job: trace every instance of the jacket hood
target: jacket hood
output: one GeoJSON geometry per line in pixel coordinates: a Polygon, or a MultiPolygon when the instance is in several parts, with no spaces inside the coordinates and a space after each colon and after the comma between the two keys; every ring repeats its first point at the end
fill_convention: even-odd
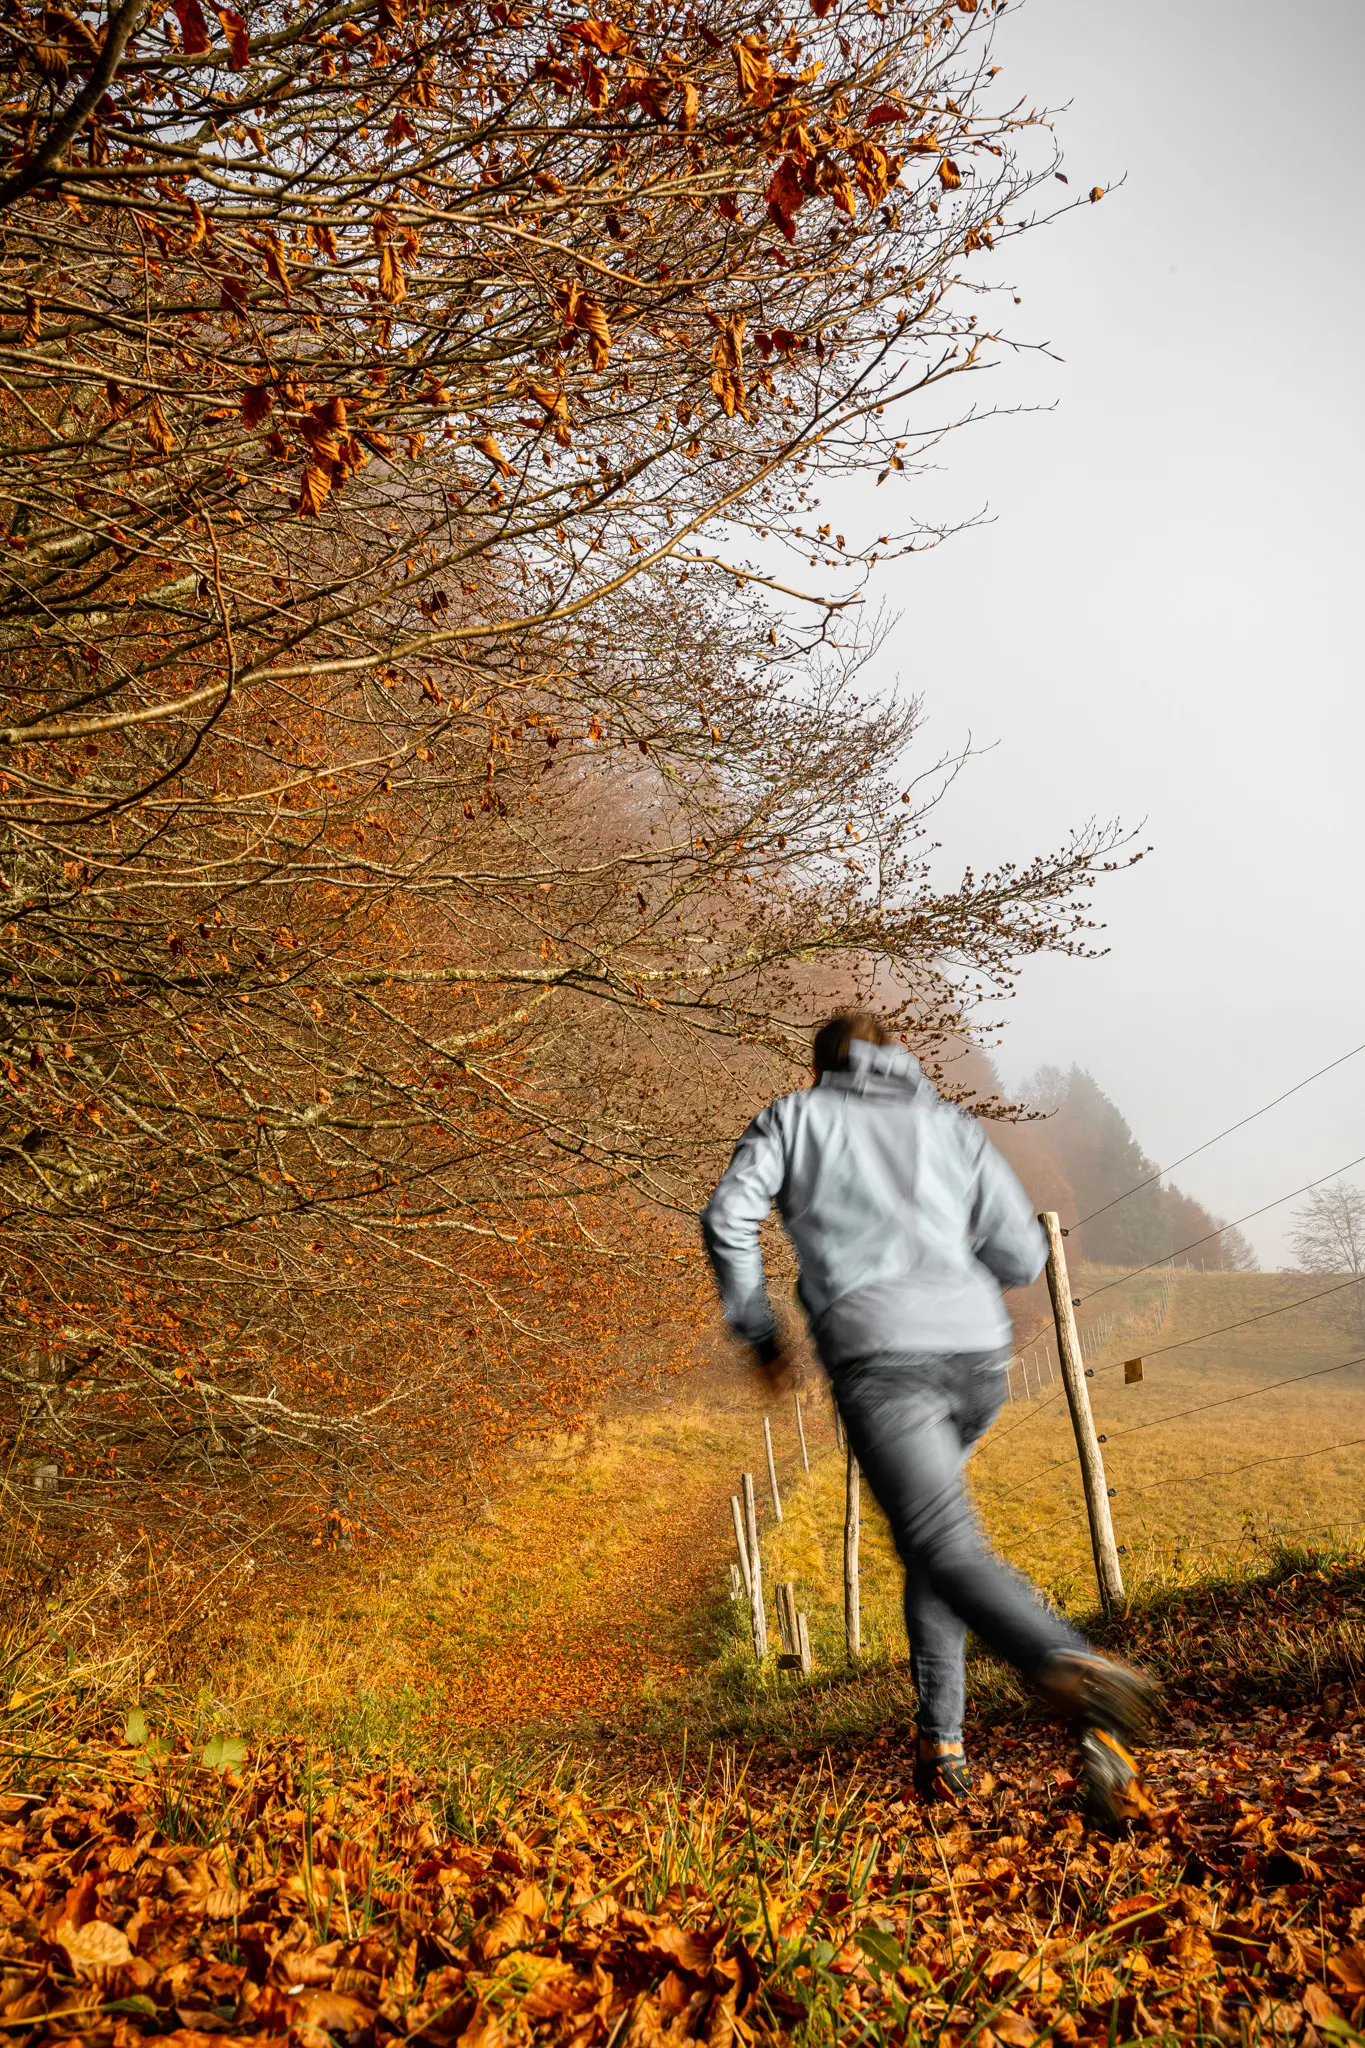
{"type": "Polygon", "coordinates": [[[934,1098],[937,1092],[927,1080],[918,1061],[899,1045],[880,1046],[855,1037],[848,1045],[848,1069],[825,1072],[820,1077],[819,1086],[862,1094],[884,1095],[926,1094],[934,1098]]]}

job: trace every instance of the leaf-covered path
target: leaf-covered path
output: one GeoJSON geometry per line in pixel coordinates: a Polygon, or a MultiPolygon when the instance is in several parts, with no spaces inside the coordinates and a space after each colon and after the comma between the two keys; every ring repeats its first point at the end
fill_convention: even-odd
{"type": "MultiPolygon", "coordinates": [[[[702,1667],[714,1650],[714,1626],[733,1549],[729,1503],[741,1467],[763,1474],[762,1401],[747,1375],[719,1368],[689,1376],[675,1397],[620,1413],[577,1438],[526,1445],[471,1529],[393,1554],[337,1560],[321,1568],[306,1597],[250,1623],[230,1685],[253,1717],[299,1722],[358,1701],[375,1723],[393,1712],[471,1739],[510,1730],[597,1732],[631,1706],[646,1706],[702,1667]]],[[[788,1467],[796,1457],[794,1430],[783,1412],[778,1451],[788,1467]]],[[[828,1404],[816,1426],[832,1442],[828,1404]]]]}

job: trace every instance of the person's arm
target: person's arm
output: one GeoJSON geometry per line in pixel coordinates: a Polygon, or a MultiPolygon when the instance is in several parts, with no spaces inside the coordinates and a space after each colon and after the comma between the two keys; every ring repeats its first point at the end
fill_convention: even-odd
{"type": "Polygon", "coordinates": [[[970,1224],[974,1253],[1003,1287],[1025,1286],[1037,1279],[1046,1261],[1046,1240],[1024,1188],[1004,1158],[976,1127],[980,1148],[970,1224]]]}
{"type": "Polygon", "coordinates": [[[783,1181],[785,1160],[777,1118],[771,1105],[752,1122],[737,1144],[730,1163],[700,1218],[703,1240],[717,1283],[725,1319],[734,1334],[753,1348],[760,1365],[779,1366],[786,1346],[768,1300],[759,1236],[761,1226],[783,1181]]]}

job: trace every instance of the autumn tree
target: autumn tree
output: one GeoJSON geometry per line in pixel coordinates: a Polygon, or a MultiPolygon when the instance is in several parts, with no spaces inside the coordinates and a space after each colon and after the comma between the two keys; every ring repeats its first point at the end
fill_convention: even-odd
{"type": "MultiPolygon", "coordinates": [[[[356,1458],[408,1461],[572,1405],[608,1365],[616,1277],[644,1257],[641,1200],[686,1210],[734,1088],[800,1049],[819,977],[892,989],[926,1051],[1033,951],[1085,944],[1087,887],[1114,860],[1115,832],[1088,829],[1054,855],[944,886],[929,860],[934,764],[907,765],[920,708],[859,698],[854,598],[874,555],[912,541],[890,531],[864,562],[816,513],[822,473],[914,469],[913,405],[981,366],[990,348],[961,276],[974,254],[1024,221],[1047,156],[1020,162],[1037,117],[994,104],[988,9],[628,8],[601,16],[432,2],[201,10],[197,0],[30,13],[9,0],[0,347],[0,671],[5,924],[4,1383],[23,1454],[57,1452],[106,1503],[192,1473],[220,1516],[226,1473],[291,1471],[296,1497],[338,1491],[356,1458]]],[[[687,1257],[653,1231],[655,1266],[687,1257]]]]}

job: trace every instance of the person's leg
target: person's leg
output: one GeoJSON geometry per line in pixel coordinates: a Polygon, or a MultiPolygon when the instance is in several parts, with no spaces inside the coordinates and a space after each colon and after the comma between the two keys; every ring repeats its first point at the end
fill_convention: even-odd
{"type": "MultiPolygon", "coordinates": [[[[916,1619],[921,1588],[1033,1683],[1049,1658],[1060,1652],[1085,1652],[1085,1639],[1041,1602],[1029,1583],[990,1552],[968,1503],[961,1472],[966,1448],[983,1429],[981,1384],[972,1374],[978,1359],[883,1353],[837,1369],[832,1379],[852,1450],[889,1523],[899,1553],[917,1587],[916,1619]]],[[[930,1624],[930,1650],[946,1641],[930,1624]]]]}
{"type": "Polygon", "coordinates": [[[920,1736],[926,1743],[956,1746],[961,1744],[965,1694],[965,1659],[966,1625],[941,1597],[913,1562],[905,1564],[904,1611],[912,1674],[918,1698],[917,1723],[920,1736]]]}

